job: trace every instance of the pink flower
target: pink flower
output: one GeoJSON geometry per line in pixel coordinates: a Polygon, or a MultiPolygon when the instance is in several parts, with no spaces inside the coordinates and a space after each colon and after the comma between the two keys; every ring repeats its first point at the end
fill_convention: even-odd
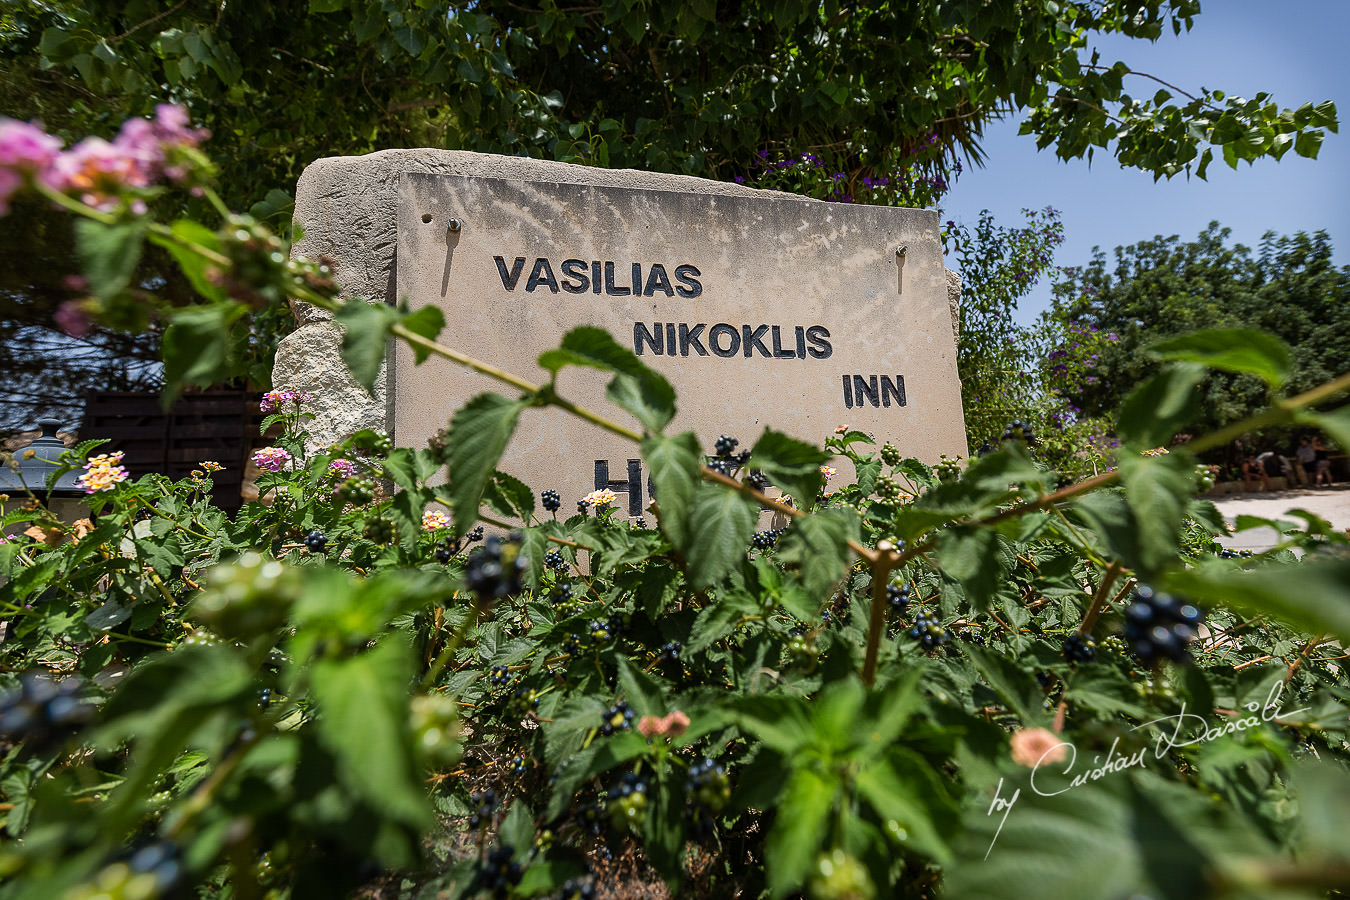
{"type": "Polygon", "coordinates": [[[253,455],[252,460],[257,467],[262,470],[275,473],[280,472],[292,458],[288,451],[277,447],[270,447],[257,450],[253,455]]]}
{"type": "Polygon", "coordinates": [[[423,513],[422,524],[423,529],[429,531],[442,530],[450,527],[451,523],[449,518],[442,512],[438,510],[428,510],[423,513]]]}
{"type": "Polygon", "coordinates": [[[683,734],[690,724],[690,720],[686,714],[679,710],[675,710],[665,716],[659,717],[647,715],[641,718],[638,727],[638,732],[649,739],[656,737],[676,737],[683,734]]]}
{"type": "Polygon", "coordinates": [[[22,187],[26,177],[45,178],[61,149],[61,141],[45,133],[40,126],[0,117],[0,215],[8,214],[10,197],[22,187]]]}
{"type": "Polygon", "coordinates": [[[351,461],[339,458],[331,461],[328,468],[328,473],[330,477],[345,479],[354,477],[356,473],[355,465],[351,461]]]}
{"type": "Polygon", "coordinates": [[[275,390],[265,393],[260,403],[260,411],[266,413],[274,412],[281,408],[285,403],[292,402],[299,403],[313,401],[314,395],[308,392],[299,392],[288,390],[275,390]]]}
{"type": "Polygon", "coordinates": [[[58,326],[69,336],[79,338],[88,334],[92,327],[90,320],[85,312],[83,302],[76,300],[70,300],[62,303],[53,317],[58,326]]]}
{"type": "Polygon", "coordinates": [[[849,428],[847,424],[837,426],[835,430],[835,434],[844,434],[848,432],[849,428]]]}
{"type": "Polygon", "coordinates": [[[1067,758],[1066,748],[1071,746],[1054,733],[1044,728],[1035,727],[1021,729],[1013,733],[1010,740],[1012,760],[1020,765],[1033,769],[1043,762],[1050,764],[1061,762],[1067,758]]]}
{"type": "Polygon", "coordinates": [[[77,479],[77,483],[89,494],[110,490],[117,484],[127,479],[129,473],[119,464],[125,455],[121,452],[90,457],[85,466],[85,472],[77,479]]]}

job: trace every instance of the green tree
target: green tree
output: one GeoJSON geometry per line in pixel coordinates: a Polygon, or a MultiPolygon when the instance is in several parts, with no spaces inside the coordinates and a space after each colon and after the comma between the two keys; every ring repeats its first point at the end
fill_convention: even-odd
{"type": "MultiPolygon", "coordinates": [[[[1099,248],[1087,266],[1064,269],[1051,319],[1117,335],[1119,339],[1101,344],[1091,371],[1065,387],[1072,401],[1090,416],[1114,410],[1126,395],[1156,367],[1145,348],[1161,340],[1203,328],[1257,328],[1281,338],[1292,347],[1291,388],[1302,391],[1350,367],[1350,267],[1335,267],[1330,239],[1323,231],[1282,236],[1267,232],[1255,254],[1245,246],[1229,243],[1230,230],[1214,222],[1192,242],[1163,236],[1114,250],[1113,265],[1099,248]]],[[[1254,376],[1217,372],[1202,382],[1198,428],[1211,430],[1250,415],[1269,401],[1264,383],[1254,376]]]]}
{"type": "MultiPolygon", "coordinates": [[[[1027,114],[1023,130],[1066,159],[1103,150],[1158,177],[1203,172],[1216,153],[1230,164],[1289,152],[1315,157],[1325,132],[1338,126],[1331,102],[1282,109],[1263,93],[1248,101],[1207,90],[1175,100],[1164,90],[1138,100],[1128,87],[1152,84],[1121,61],[1106,65],[1087,49],[1097,36],[1119,34],[1145,41],[1190,28],[1200,7],[1196,0],[1111,0],[1089,4],[1033,0],[995,4],[930,0],[860,4],[795,1],[662,3],[616,0],[531,6],[500,0],[432,4],[418,0],[283,0],[261,4],[175,0],[31,0],[0,11],[0,115],[44,121],[56,134],[110,136],[125,117],[148,115],[159,102],[184,103],[196,122],[212,129],[214,157],[228,161],[218,187],[228,206],[285,221],[289,189],[304,166],[320,156],[361,153],[392,146],[436,146],[732,179],[755,176],[761,154],[812,153],[841,175],[843,193],[856,195],[881,178],[912,186],[899,192],[907,202],[931,203],[950,183],[962,158],[979,159],[982,128],[1013,111],[1027,114]]],[[[0,264],[31,290],[10,294],[0,319],[38,325],[58,300],[8,238],[27,221],[0,232],[0,264]]],[[[169,267],[151,254],[141,273],[151,283],[169,267]]]]}

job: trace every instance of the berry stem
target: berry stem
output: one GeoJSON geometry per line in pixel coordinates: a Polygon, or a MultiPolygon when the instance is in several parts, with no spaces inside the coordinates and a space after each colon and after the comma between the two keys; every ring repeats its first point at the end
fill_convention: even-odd
{"type": "Polygon", "coordinates": [[[874,684],[881,638],[885,628],[887,603],[886,588],[890,571],[898,566],[902,557],[888,541],[882,541],[870,560],[872,573],[871,602],[868,637],[862,678],[864,685],[870,688],[874,684]]]}
{"type": "Polygon", "coordinates": [[[1124,570],[1122,565],[1117,561],[1113,561],[1107,568],[1077,631],[1078,635],[1086,635],[1091,631],[1100,615],[1105,603],[1106,597],[1117,578],[1124,570]]]}

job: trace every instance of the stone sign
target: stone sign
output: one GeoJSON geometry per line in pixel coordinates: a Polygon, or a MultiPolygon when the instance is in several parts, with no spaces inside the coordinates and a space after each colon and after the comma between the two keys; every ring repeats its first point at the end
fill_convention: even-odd
{"type": "MultiPolygon", "coordinates": [[[[816,444],[843,423],[924,460],[966,454],[948,274],[942,264],[935,212],[826,203],[698,179],[605,171],[526,160],[440,153],[378,163],[379,182],[358,187],[321,166],[359,160],[323,160],[316,178],[298,190],[297,220],[308,233],[298,252],[332,255],[345,290],[443,308],[447,324],[442,342],[533,381],[547,380],[534,360],[576,325],[599,325],[672,382],[680,410],[667,431],[693,429],[708,449],[721,433],[736,436],[748,447],[767,424],[816,444]],[[346,230],[313,219],[325,208],[350,221],[346,230]],[[377,257],[396,247],[382,285],[377,257]],[[357,211],[340,206],[342,189],[353,198],[357,211]]],[[[553,409],[527,411],[501,465],[537,490],[558,489],[568,504],[595,488],[612,488],[626,513],[639,516],[651,493],[635,446],[553,409]]],[[[381,411],[399,446],[422,446],[469,397],[484,391],[511,392],[481,374],[435,359],[417,367],[405,345],[393,350],[384,409],[367,407],[364,419],[381,411]]],[[[317,392],[339,418],[352,413],[342,397],[354,387],[327,363],[337,355],[333,329],[302,308],[302,328],[278,351],[277,384],[317,392]]],[[[604,398],[605,374],[569,367],[558,377],[559,394],[628,425],[634,420],[604,398]]]]}

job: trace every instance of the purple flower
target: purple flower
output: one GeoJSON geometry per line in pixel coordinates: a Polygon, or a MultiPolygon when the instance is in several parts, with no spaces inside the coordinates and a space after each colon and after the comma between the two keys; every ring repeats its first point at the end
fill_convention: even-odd
{"type": "Polygon", "coordinates": [[[252,461],[260,470],[276,473],[281,471],[292,458],[288,451],[277,447],[261,448],[253,454],[252,461]]]}
{"type": "Polygon", "coordinates": [[[53,317],[58,326],[69,336],[77,338],[84,337],[91,330],[91,323],[83,307],[83,301],[70,300],[62,303],[53,317]]]}
{"type": "Polygon", "coordinates": [[[353,477],[356,473],[355,465],[351,461],[340,458],[331,461],[328,468],[328,473],[330,477],[345,479],[353,477]]]}

